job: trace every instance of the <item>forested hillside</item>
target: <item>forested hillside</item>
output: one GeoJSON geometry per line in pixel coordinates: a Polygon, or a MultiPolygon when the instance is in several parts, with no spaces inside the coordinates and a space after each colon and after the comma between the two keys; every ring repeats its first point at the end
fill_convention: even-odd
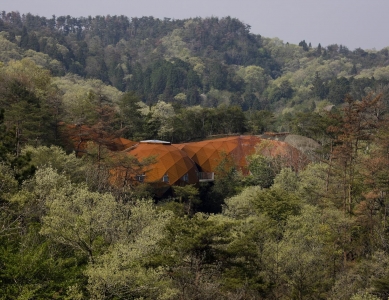
{"type": "Polygon", "coordinates": [[[3,12],[0,25],[2,32],[1,48],[3,61],[28,57],[51,71],[54,76],[62,76],[69,72],[83,77],[99,79],[123,91],[135,91],[145,103],[152,104],[160,100],[190,106],[201,104],[210,108],[222,104],[232,104],[241,106],[243,110],[256,109],[279,109],[287,107],[289,111],[313,108],[313,102],[319,102],[325,99],[334,104],[340,104],[346,93],[351,93],[354,98],[365,96],[367,87],[374,91],[386,84],[389,79],[387,48],[377,51],[359,49],[351,50],[341,45],[309,45],[304,40],[298,45],[286,44],[277,39],[269,39],[250,33],[250,26],[230,17],[180,20],[158,19],[152,17],[132,18],[121,16],[102,16],[83,18],[64,16],[48,19],[30,14],[24,15],[3,12]]]}
{"type": "Polygon", "coordinates": [[[14,12],[1,12],[0,25],[0,299],[370,299],[389,299],[388,197],[389,159],[388,152],[389,48],[378,50],[349,49],[343,45],[312,45],[303,39],[298,46],[252,34],[249,25],[231,17],[177,20],[148,17],[102,16],[79,18],[64,16],[48,18],[14,12]],[[123,137],[133,140],[160,139],[176,143],[234,134],[250,134],[273,138],[286,137],[285,141],[302,151],[310,163],[296,169],[281,156],[266,156],[261,153],[270,143],[261,143],[256,153],[246,158],[249,174],[243,174],[227,155],[218,165],[214,182],[174,187],[164,197],[155,197],[152,186],[142,183],[115,186],[110,180],[110,172],[120,164],[134,173],[155,158],[140,163],[136,158],[112,152],[104,143],[106,138],[123,137]],[[74,134],[67,128],[84,128],[89,142],[81,158],[74,155],[74,134]]]}

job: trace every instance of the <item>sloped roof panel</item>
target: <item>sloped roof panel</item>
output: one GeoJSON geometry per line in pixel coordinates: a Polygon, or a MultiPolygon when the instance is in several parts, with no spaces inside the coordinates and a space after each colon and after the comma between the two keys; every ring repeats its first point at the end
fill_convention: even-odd
{"type": "Polygon", "coordinates": [[[147,182],[157,182],[162,181],[165,174],[169,175],[169,184],[172,185],[178,182],[186,173],[190,174],[189,179],[190,183],[194,183],[198,182],[197,175],[197,170],[194,163],[185,152],[172,145],[157,143],[159,144],[143,143],[138,145],[127,153],[135,156],[139,159],[142,160],[152,155],[157,155],[156,162],[148,167],[145,180],[147,182]]]}
{"type": "Polygon", "coordinates": [[[240,168],[244,168],[247,164],[245,158],[246,156],[255,152],[255,146],[262,141],[260,138],[252,136],[236,136],[232,137],[229,137],[184,144],[181,148],[183,151],[188,152],[192,159],[206,172],[214,172],[222,159],[223,153],[231,157],[240,168]]]}
{"type": "Polygon", "coordinates": [[[159,158],[160,163],[162,163],[166,169],[170,168],[173,165],[177,163],[178,163],[178,159],[173,159],[175,158],[171,156],[170,153],[167,153],[163,155],[159,158]]]}

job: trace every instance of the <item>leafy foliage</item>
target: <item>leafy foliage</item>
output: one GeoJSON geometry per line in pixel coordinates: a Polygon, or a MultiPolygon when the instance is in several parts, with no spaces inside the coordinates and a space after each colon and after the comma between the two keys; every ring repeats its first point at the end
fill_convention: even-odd
{"type": "Polygon", "coordinates": [[[180,20],[115,16],[80,17],[62,16],[49,18],[2,11],[0,19],[0,218],[0,298],[9,299],[344,299],[387,299],[389,294],[388,193],[389,148],[388,121],[388,49],[377,50],[349,49],[343,45],[313,46],[303,39],[297,46],[250,33],[250,26],[230,17],[180,20]],[[169,199],[151,200],[152,190],[145,184],[134,185],[128,175],[115,182],[113,169],[133,174],[144,164],[152,163],[153,158],[140,162],[135,158],[110,152],[110,141],[119,136],[137,140],[158,138],[174,142],[197,140],[216,135],[243,134],[247,132],[285,141],[309,152],[310,164],[303,168],[286,167],[278,158],[255,154],[247,158],[249,176],[241,174],[227,154],[220,162],[214,182],[174,187],[169,199]],[[79,158],[62,149],[78,150],[79,158]]]}

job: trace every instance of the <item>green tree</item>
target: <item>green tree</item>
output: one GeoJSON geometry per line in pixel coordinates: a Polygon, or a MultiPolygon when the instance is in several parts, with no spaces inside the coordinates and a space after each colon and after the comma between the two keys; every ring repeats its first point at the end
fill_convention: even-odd
{"type": "Polygon", "coordinates": [[[306,42],[305,41],[304,39],[303,41],[301,41],[298,45],[302,47],[304,51],[309,51],[309,48],[306,42]]]}
{"type": "Polygon", "coordinates": [[[215,179],[214,184],[211,189],[211,193],[207,196],[211,199],[203,201],[204,204],[203,209],[208,212],[220,212],[225,198],[230,197],[236,194],[241,185],[241,176],[238,171],[232,157],[223,153],[218,164],[215,171],[215,179]]]}
{"type": "Polygon", "coordinates": [[[297,191],[299,183],[299,178],[297,174],[290,168],[285,168],[281,169],[280,173],[275,176],[274,181],[272,188],[285,190],[287,192],[294,193],[297,191]]]}
{"type": "Polygon", "coordinates": [[[26,49],[28,46],[29,40],[28,31],[27,33],[27,28],[24,26],[23,26],[21,38],[19,45],[21,47],[26,49]]]}
{"type": "Polygon", "coordinates": [[[178,199],[180,203],[184,204],[185,202],[186,209],[185,207],[185,212],[189,215],[193,214],[196,208],[201,202],[199,198],[199,190],[193,185],[188,185],[184,186],[174,186],[173,189],[175,195],[178,199]]]}
{"type": "Polygon", "coordinates": [[[124,137],[132,139],[141,136],[144,124],[144,120],[139,110],[140,107],[138,103],[142,100],[133,92],[128,92],[123,95],[119,100],[120,114],[120,128],[124,129],[123,132],[124,137]]]}
{"type": "Polygon", "coordinates": [[[112,195],[108,194],[101,194],[89,191],[85,186],[75,187],[64,175],[60,175],[50,168],[38,170],[32,183],[35,199],[29,201],[35,201],[35,205],[40,208],[43,212],[41,216],[42,222],[41,234],[58,243],[71,247],[74,251],[78,251],[84,255],[93,263],[96,255],[105,249],[106,245],[116,238],[121,228],[123,228],[122,219],[118,218],[120,214],[117,203],[112,195]]]}
{"type": "Polygon", "coordinates": [[[14,133],[7,129],[7,128],[4,124],[4,110],[0,108],[0,163],[4,169],[4,173],[3,184],[5,185],[0,188],[0,192],[4,189],[7,192],[8,186],[12,182],[11,177],[17,180],[20,184],[26,179],[30,177],[35,171],[35,166],[31,164],[31,160],[30,153],[27,152],[22,154],[18,154],[16,150],[17,140],[14,135],[14,133]]]}
{"type": "Polygon", "coordinates": [[[261,134],[267,131],[271,131],[272,125],[276,122],[274,114],[270,111],[264,110],[251,110],[247,112],[246,111],[247,127],[248,131],[253,134],[261,134]]]}
{"type": "Polygon", "coordinates": [[[320,76],[319,72],[316,72],[315,76],[312,83],[313,87],[311,88],[312,92],[313,95],[321,99],[325,99],[326,98],[328,94],[328,90],[323,80],[320,76]]]}
{"type": "Polygon", "coordinates": [[[51,147],[43,146],[35,147],[31,146],[27,146],[22,149],[22,155],[26,155],[29,154],[31,158],[31,164],[37,168],[43,168],[50,167],[57,171],[59,174],[63,174],[70,180],[75,183],[80,183],[85,181],[85,176],[86,170],[88,166],[84,161],[76,157],[74,153],[67,154],[61,147],[52,145],[51,147]]]}
{"type": "Polygon", "coordinates": [[[28,143],[45,143],[53,141],[56,127],[53,123],[53,113],[49,108],[49,99],[52,95],[50,86],[51,78],[48,71],[41,68],[32,61],[28,59],[9,63],[6,67],[2,68],[1,73],[2,81],[0,89],[0,102],[6,110],[4,115],[5,121],[8,130],[13,130],[16,138],[15,149],[16,155],[19,155],[22,145],[28,143]]]}
{"type": "Polygon", "coordinates": [[[164,239],[164,228],[171,219],[172,214],[168,211],[162,212],[156,209],[151,201],[140,201],[135,204],[121,207],[121,218],[124,222],[125,227],[119,240],[112,244],[105,253],[96,257],[94,264],[90,264],[86,270],[86,274],[88,277],[88,289],[92,297],[99,299],[107,297],[114,297],[122,299],[127,298],[168,299],[176,295],[178,291],[172,287],[171,279],[165,274],[169,273],[165,266],[154,264],[155,258],[161,255],[161,249],[158,244],[164,239]]]}
{"type": "Polygon", "coordinates": [[[294,193],[287,192],[286,190],[278,188],[273,188],[271,189],[265,189],[258,193],[254,200],[253,200],[255,208],[261,213],[267,216],[271,219],[282,224],[284,221],[285,223],[289,216],[296,215],[299,213],[301,206],[299,199],[294,193]]]}
{"type": "Polygon", "coordinates": [[[343,102],[346,96],[350,91],[350,85],[348,79],[344,77],[339,77],[341,78],[335,78],[331,80],[328,86],[329,90],[328,96],[328,100],[335,104],[339,104],[343,102]]]}
{"type": "Polygon", "coordinates": [[[243,180],[251,185],[257,185],[263,188],[268,188],[272,186],[273,182],[278,170],[275,163],[273,158],[266,157],[260,154],[254,154],[247,157],[248,164],[248,168],[250,172],[250,176],[249,176],[243,180]]]}
{"type": "Polygon", "coordinates": [[[317,54],[319,57],[322,53],[322,47],[320,43],[319,43],[316,52],[317,50],[317,54]]]}
{"type": "Polygon", "coordinates": [[[282,241],[280,243],[280,263],[282,274],[282,278],[286,285],[287,289],[285,294],[291,298],[296,299],[310,299],[320,294],[325,295],[331,285],[331,270],[331,262],[336,263],[336,257],[327,257],[325,250],[325,243],[320,222],[322,221],[319,212],[316,208],[308,206],[304,206],[300,214],[296,216],[291,216],[288,221],[285,230],[282,241]]]}
{"type": "Polygon", "coordinates": [[[230,239],[230,234],[229,230],[234,222],[220,216],[208,216],[204,214],[198,213],[191,218],[186,217],[182,218],[176,217],[171,220],[167,226],[165,238],[162,240],[160,245],[164,250],[161,255],[156,257],[163,265],[167,265],[169,270],[168,274],[180,298],[191,299],[205,298],[222,299],[222,292],[220,288],[221,270],[224,266],[222,265],[225,257],[225,252],[223,249],[230,239]]]}

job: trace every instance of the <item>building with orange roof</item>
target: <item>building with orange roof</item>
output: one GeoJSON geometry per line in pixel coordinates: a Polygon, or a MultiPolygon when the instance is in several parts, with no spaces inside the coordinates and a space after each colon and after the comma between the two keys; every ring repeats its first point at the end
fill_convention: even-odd
{"type": "Polygon", "coordinates": [[[175,146],[181,149],[188,154],[189,157],[195,162],[199,169],[200,179],[203,180],[213,180],[215,170],[222,160],[224,156],[229,156],[242,171],[247,164],[245,162],[245,156],[254,153],[256,144],[261,140],[253,136],[236,136],[234,137],[229,137],[203,141],[183,144],[176,144],[175,146]]]}
{"type": "Polygon", "coordinates": [[[276,157],[278,156],[283,158],[289,166],[299,169],[299,166],[306,161],[305,156],[299,151],[285,142],[270,140],[265,140],[255,136],[235,136],[216,139],[174,145],[188,154],[189,157],[195,162],[198,167],[200,172],[209,173],[215,172],[217,167],[225,155],[232,158],[238,168],[244,174],[248,174],[246,157],[255,153],[260,153],[266,156],[276,157]]]}
{"type": "MultiPolygon", "coordinates": [[[[96,139],[110,150],[114,152],[128,155],[129,159],[128,167],[118,167],[111,171],[111,182],[120,182],[124,185],[130,181],[151,183],[157,190],[157,194],[162,195],[173,185],[195,184],[205,181],[213,181],[218,166],[226,156],[231,158],[236,167],[244,174],[248,174],[248,165],[246,157],[255,153],[259,153],[266,156],[283,158],[284,165],[292,167],[297,170],[306,165],[308,161],[304,154],[287,143],[281,141],[264,139],[257,136],[233,136],[188,143],[178,144],[157,140],[149,140],[138,142],[131,141],[123,138],[106,138],[102,139],[97,136],[85,126],[67,126],[72,133],[70,140],[77,153],[84,151],[88,142],[96,139]],[[150,163],[143,163],[150,161],[150,157],[155,159],[150,163]],[[134,167],[130,166],[132,161],[134,167]]],[[[118,161],[120,156],[116,154],[118,161]]]]}
{"type": "Polygon", "coordinates": [[[175,144],[175,146],[185,151],[188,155],[199,167],[204,172],[214,172],[222,159],[226,155],[232,157],[237,166],[242,169],[247,166],[245,157],[254,153],[256,144],[261,143],[261,139],[255,136],[232,136],[234,137],[229,137],[182,144],[175,144]]]}
{"type": "Polygon", "coordinates": [[[167,142],[154,140],[140,142],[125,152],[129,155],[133,156],[140,161],[153,157],[155,158],[155,161],[149,165],[145,166],[141,174],[134,174],[138,181],[150,183],[159,190],[159,193],[164,192],[172,185],[198,184],[198,173],[196,165],[190,157],[183,151],[167,142]]]}

